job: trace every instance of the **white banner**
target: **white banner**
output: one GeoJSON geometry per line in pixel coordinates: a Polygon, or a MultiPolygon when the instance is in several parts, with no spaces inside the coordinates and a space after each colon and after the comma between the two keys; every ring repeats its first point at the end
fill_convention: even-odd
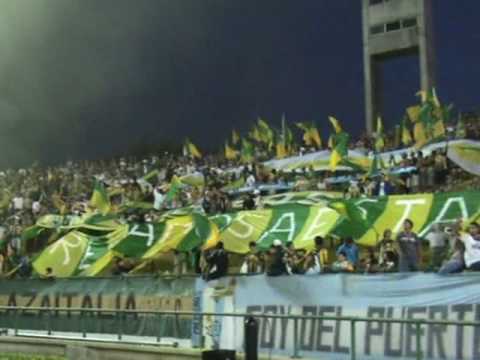
{"type": "MultiPolygon", "coordinates": [[[[320,316],[352,316],[397,319],[414,319],[474,321],[480,321],[480,290],[478,286],[479,276],[475,274],[442,277],[435,274],[393,274],[389,275],[334,275],[275,277],[257,276],[237,278],[232,302],[235,312],[241,313],[320,316]]],[[[356,359],[405,359],[416,358],[416,325],[357,322],[356,327],[355,345],[356,359]]],[[[420,349],[423,359],[480,359],[480,329],[466,326],[423,325],[420,334],[420,349]]],[[[298,347],[301,357],[308,358],[347,359],[351,350],[350,323],[346,321],[324,321],[307,319],[298,321],[298,347]]],[[[294,321],[290,319],[260,320],[259,337],[260,351],[291,357],[294,351],[294,321]]],[[[235,319],[235,326],[228,324],[227,328],[222,328],[220,344],[227,348],[232,346],[239,351],[243,351],[243,319],[235,319]]]]}

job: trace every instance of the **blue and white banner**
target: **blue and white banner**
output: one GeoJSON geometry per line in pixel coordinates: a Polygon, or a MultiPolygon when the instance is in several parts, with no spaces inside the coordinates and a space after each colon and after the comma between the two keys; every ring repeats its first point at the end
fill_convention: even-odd
{"type": "MultiPolygon", "coordinates": [[[[480,277],[476,274],[465,274],[454,276],[441,276],[430,274],[352,275],[340,274],[335,275],[275,277],[255,276],[237,278],[233,298],[234,311],[240,313],[321,316],[349,316],[399,319],[415,319],[480,321],[480,277]]],[[[355,349],[357,359],[407,359],[416,357],[416,329],[414,325],[358,322],[356,326],[355,349]]],[[[420,339],[422,359],[480,359],[480,329],[466,326],[422,325],[420,339]]],[[[309,319],[298,321],[298,342],[300,355],[305,358],[346,359],[351,350],[350,323],[345,321],[317,321],[309,319]]],[[[262,352],[289,356],[293,354],[294,334],[294,321],[285,319],[260,320],[259,345],[262,352]]],[[[220,343],[227,346],[231,343],[239,352],[243,349],[243,319],[235,319],[235,326],[222,327],[220,343]]]]}

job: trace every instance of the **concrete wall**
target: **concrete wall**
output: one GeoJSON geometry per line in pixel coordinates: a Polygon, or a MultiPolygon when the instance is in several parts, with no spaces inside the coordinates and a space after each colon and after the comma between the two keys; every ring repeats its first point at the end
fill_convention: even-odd
{"type": "MultiPolygon", "coordinates": [[[[20,353],[55,356],[66,356],[68,360],[177,360],[197,360],[201,359],[201,350],[195,349],[189,349],[169,348],[149,345],[93,342],[86,342],[46,338],[5,337],[0,337],[0,350],[4,353],[20,353]]],[[[260,360],[274,359],[279,360],[286,360],[287,358],[264,356],[259,356],[260,360]]],[[[241,360],[245,357],[240,354],[236,359],[241,360]]],[[[308,360],[306,357],[302,360],[308,360]]]]}
{"type": "Polygon", "coordinates": [[[373,25],[385,23],[398,19],[414,17],[420,12],[422,11],[421,6],[421,2],[414,0],[392,0],[390,1],[371,6],[368,6],[368,13],[369,25],[373,25]]]}
{"type": "MultiPolygon", "coordinates": [[[[389,57],[395,57],[413,53],[418,55],[420,72],[420,88],[428,91],[434,84],[434,57],[431,0],[389,0],[370,6],[370,0],[362,0],[363,38],[365,93],[366,132],[370,133],[374,131],[373,125],[377,116],[382,115],[382,99],[383,89],[380,89],[381,77],[379,63],[389,57]],[[399,21],[413,18],[417,20],[417,27],[402,28],[389,32],[370,34],[370,26],[390,23],[394,21],[399,21]]],[[[414,93],[419,89],[414,89],[414,93]]]]}

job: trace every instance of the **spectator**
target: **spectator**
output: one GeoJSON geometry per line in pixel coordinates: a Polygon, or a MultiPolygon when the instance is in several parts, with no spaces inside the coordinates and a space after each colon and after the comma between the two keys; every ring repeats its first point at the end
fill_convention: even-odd
{"type": "Polygon", "coordinates": [[[162,186],[159,186],[155,187],[153,192],[154,198],[154,204],[153,206],[155,210],[160,210],[164,207],[164,203],[166,198],[165,194],[165,190],[162,186]]]}
{"type": "Polygon", "coordinates": [[[354,242],[352,237],[346,237],[342,245],[341,244],[337,250],[337,256],[341,253],[343,253],[346,257],[349,262],[355,267],[357,265],[359,258],[359,252],[358,247],[354,242]]]}
{"type": "Polygon", "coordinates": [[[319,265],[321,269],[321,271],[328,269],[329,263],[329,257],[328,250],[325,246],[325,241],[323,237],[319,236],[318,236],[314,238],[315,245],[315,249],[314,253],[318,258],[319,265]]]}
{"type": "Polygon", "coordinates": [[[174,250],[173,253],[174,257],[173,264],[173,271],[175,275],[179,276],[186,273],[187,271],[187,254],[182,252],[177,251],[179,250],[174,250]]]}
{"type": "Polygon", "coordinates": [[[397,270],[398,268],[398,257],[394,251],[388,251],[384,252],[382,260],[381,258],[381,263],[379,266],[379,271],[382,272],[393,272],[397,270]]]}
{"type": "Polygon", "coordinates": [[[346,253],[342,251],[341,251],[337,253],[337,260],[333,263],[332,267],[332,271],[335,272],[354,272],[354,265],[349,261],[346,253]]]}
{"type": "Polygon", "coordinates": [[[442,265],[443,262],[447,254],[448,248],[448,236],[443,230],[440,224],[437,223],[432,226],[432,231],[429,232],[425,238],[428,241],[431,253],[430,269],[434,271],[438,271],[442,265]]]}
{"type": "Polygon", "coordinates": [[[433,155],[434,181],[435,185],[438,186],[445,185],[447,173],[447,160],[445,155],[441,152],[436,153],[434,150],[435,155],[431,154],[433,155]]]}
{"type": "Polygon", "coordinates": [[[20,261],[17,273],[21,278],[27,278],[31,277],[33,269],[32,268],[29,256],[26,254],[20,258],[20,261]]]}
{"type": "Polygon", "coordinates": [[[374,249],[370,248],[369,247],[367,257],[365,258],[363,262],[364,268],[365,273],[369,274],[373,273],[377,273],[379,270],[379,262],[376,256],[375,255],[374,249]]]}
{"type": "Polygon", "coordinates": [[[127,260],[129,259],[122,259],[122,258],[118,256],[114,258],[114,266],[111,274],[117,276],[126,274],[131,271],[134,267],[132,263],[127,260]]]}
{"type": "Polygon", "coordinates": [[[463,242],[457,239],[454,246],[454,250],[449,260],[445,262],[439,271],[439,274],[447,274],[458,273],[462,272],[465,267],[465,263],[464,259],[465,255],[465,246],[463,242]]]}
{"type": "Polygon", "coordinates": [[[349,199],[352,199],[360,197],[361,193],[359,185],[359,182],[355,180],[351,180],[348,188],[347,195],[349,199]]]}
{"type": "Polygon", "coordinates": [[[43,278],[47,280],[55,280],[55,277],[53,273],[53,269],[51,267],[47,267],[44,275],[43,278]]]}
{"type": "Polygon", "coordinates": [[[264,208],[260,190],[256,189],[255,189],[253,193],[254,199],[254,209],[260,210],[264,208]]]}
{"type": "Polygon", "coordinates": [[[398,262],[398,255],[394,245],[394,242],[392,238],[392,232],[390,229],[386,229],[383,234],[383,238],[379,243],[379,266],[383,266],[384,261],[387,261],[387,259],[394,259],[395,262],[398,262]],[[391,254],[387,256],[387,253],[391,254]]]}
{"type": "Polygon", "coordinates": [[[409,219],[405,219],[403,226],[404,230],[397,235],[397,241],[399,249],[399,271],[401,272],[418,271],[418,266],[420,258],[420,248],[421,244],[417,234],[413,232],[413,222],[409,219]]]}
{"type": "Polygon", "coordinates": [[[305,255],[305,259],[304,264],[305,274],[310,275],[315,275],[320,274],[320,273],[325,271],[326,269],[325,267],[321,265],[320,255],[316,250],[305,255]]]}
{"type": "Polygon", "coordinates": [[[206,281],[218,279],[226,275],[227,275],[229,262],[228,255],[224,248],[223,242],[218,242],[216,248],[212,250],[207,254],[206,259],[207,265],[205,275],[206,281]]]}
{"type": "Polygon", "coordinates": [[[254,210],[255,208],[255,199],[253,194],[248,194],[245,198],[243,202],[243,207],[242,205],[243,210],[254,210]]]}
{"type": "Polygon", "coordinates": [[[280,240],[274,240],[269,252],[269,256],[267,270],[267,276],[276,276],[287,275],[288,273],[286,261],[286,252],[283,248],[280,240]]]}
{"type": "Polygon", "coordinates": [[[263,272],[263,258],[257,249],[256,242],[249,242],[249,251],[246,255],[242,266],[240,271],[241,273],[254,274],[263,272]]]}
{"type": "Polygon", "coordinates": [[[386,196],[392,194],[394,190],[393,186],[384,174],[382,174],[380,180],[377,184],[374,191],[374,195],[377,196],[386,196]]]}
{"type": "Polygon", "coordinates": [[[306,264],[305,264],[307,256],[304,249],[296,249],[298,250],[294,250],[291,252],[287,252],[287,264],[291,274],[305,274],[306,270],[306,264]]]}
{"type": "Polygon", "coordinates": [[[253,173],[250,173],[246,179],[246,183],[245,183],[247,187],[254,187],[256,183],[256,179],[253,173]]]}
{"type": "Polygon", "coordinates": [[[476,271],[480,271],[480,228],[478,223],[474,222],[469,225],[468,233],[464,233],[461,238],[465,246],[465,251],[464,258],[467,269],[476,271]]]}

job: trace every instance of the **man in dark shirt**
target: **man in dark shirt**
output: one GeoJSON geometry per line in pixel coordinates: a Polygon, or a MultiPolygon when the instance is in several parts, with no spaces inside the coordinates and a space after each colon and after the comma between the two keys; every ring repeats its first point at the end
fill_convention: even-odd
{"type": "Polygon", "coordinates": [[[246,198],[244,199],[243,204],[243,210],[254,210],[255,208],[255,202],[254,195],[252,194],[248,194],[246,198]]]}
{"type": "Polygon", "coordinates": [[[267,271],[267,276],[274,276],[287,275],[288,273],[286,262],[286,252],[284,249],[280,240],[274,240],[269,255],[270,259],[269,264],[267,271]]]}
{"type": "Polygon", "coordinates": [[[208,265],[208,273],[206,279],[207,281],[217,279],[227,275],[229,262],[227,253],[224,249],[224,245],[223,242],[219,242],[214,250],[209,253],[206,260],[208,265]]]}
{"type": "Polygon", "coordinates": [[[400,232],[397,236],[397,241],[399,249],[399,272],[405,272],[418,271],[418,266],[420,259],[420,247],[421,243],[419,238],[416,233],[413,232],[413,222],[409,219],[404,220],[404,231],[400,232]]]}

